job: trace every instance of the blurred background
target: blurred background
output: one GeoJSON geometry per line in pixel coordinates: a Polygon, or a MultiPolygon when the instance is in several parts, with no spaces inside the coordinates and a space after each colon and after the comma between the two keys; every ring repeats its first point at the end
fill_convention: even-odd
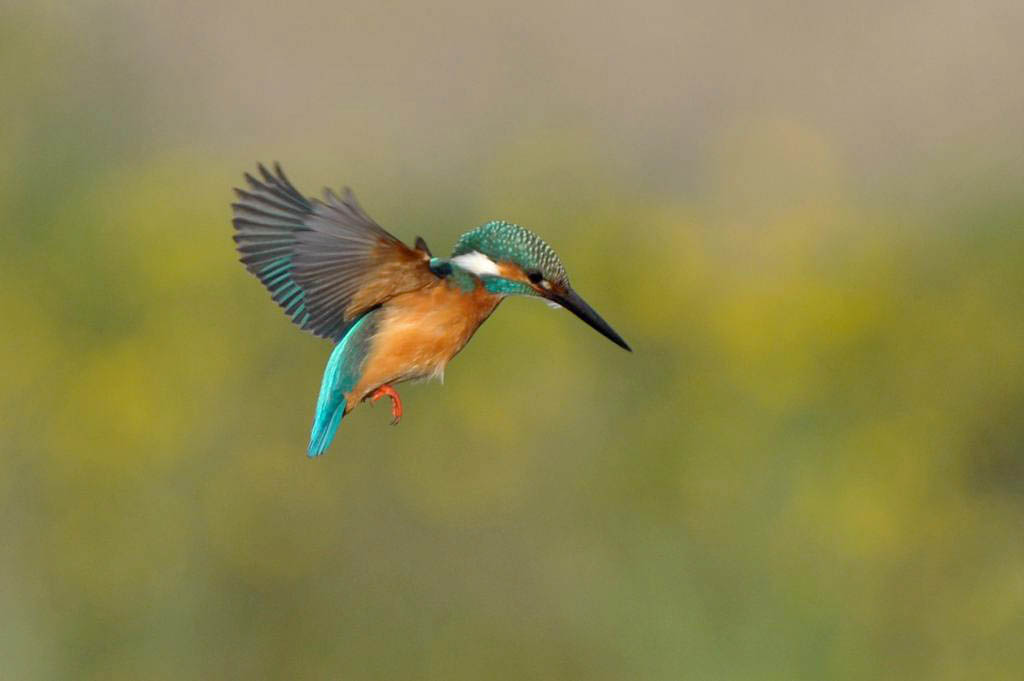
{"type": "Polygon", "coordinates": [[[1015,0],[830,3],[376,2],[372,4],[81,1],[0,4],[0,319],[0,679],[1020,679],[1024,666],[1024,58],[1024,6],[1015,0]],[[404,421],[391,429],[387,407],[356,410],[325,457],[309,462],[303,452],[329,344],[293,327],[233,253],[229,204],[242,172],[277,159],[306,194],[350,183],[372,217],[409,243],[418,233],[443,254],[462,232],[495,217],[532,227],[559,251],[578,289],[635,348],[628,355],[569,315],[526,300],[507,301],[449,368],[445,384],[406,385],[404,421]]]}

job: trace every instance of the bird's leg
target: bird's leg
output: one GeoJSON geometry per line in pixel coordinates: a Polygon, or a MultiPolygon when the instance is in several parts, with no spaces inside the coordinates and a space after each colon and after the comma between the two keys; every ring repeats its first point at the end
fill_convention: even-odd
{"type": "Polygon", "coordinates": [[[366,399],[370,400],[372,404],[382,397],[386,396],[390,398],[392,402],[392,420],[391,425],[397,425],[402,417],[403,409],[399,395],[395,389],[389,385],[386,384],[381,386],[369,394],[366,399]]]}

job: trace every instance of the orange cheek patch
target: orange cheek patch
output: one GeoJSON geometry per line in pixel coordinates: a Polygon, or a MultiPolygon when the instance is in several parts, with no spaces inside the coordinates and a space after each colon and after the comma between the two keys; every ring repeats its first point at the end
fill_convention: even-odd
{"type": "Polygon", "coordinates": [[[502,277],[513,280],[528,282],[528,279],[520,266],[512,263],[502,262],[498,264],[499,273],[502,277]]]}

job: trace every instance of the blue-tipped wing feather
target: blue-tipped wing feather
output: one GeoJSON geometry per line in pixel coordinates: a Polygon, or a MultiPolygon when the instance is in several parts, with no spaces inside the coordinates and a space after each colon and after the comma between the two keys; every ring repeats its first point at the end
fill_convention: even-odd
{"type": "Polygon", "coordinates": [[[340,341],[353,320],[345,318],[345,309],[374,268],[392,252],[401,253],[408,250],[399,240],[375,223],[362,209],[350,190],[345,189],[340,197],[327,189],[324,201],[304,198],[290,182],[278,164],[271,172],[261,164],[258,178],[245,173],[248,189],[235,189],[239,200],[232,205],[236,244],[243,263],[269,290],[273,298],[300,327],[322,337],[340,341]]]}

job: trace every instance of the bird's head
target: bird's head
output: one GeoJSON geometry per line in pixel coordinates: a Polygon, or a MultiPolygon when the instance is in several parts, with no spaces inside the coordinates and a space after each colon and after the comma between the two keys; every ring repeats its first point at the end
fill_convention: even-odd
{"type": "Polygon", "coordinates": [[[485,289],[492,293],[503,295],[522,295],[539,297],[567,309],[610,340],[626,350],[632,349],[571,287],[563,264],[550,246],[534,233],[518,225],[502,221],[491,221],[461,236],[456,245],[451,259],[452,263],[480,278],[485,289]]]}

